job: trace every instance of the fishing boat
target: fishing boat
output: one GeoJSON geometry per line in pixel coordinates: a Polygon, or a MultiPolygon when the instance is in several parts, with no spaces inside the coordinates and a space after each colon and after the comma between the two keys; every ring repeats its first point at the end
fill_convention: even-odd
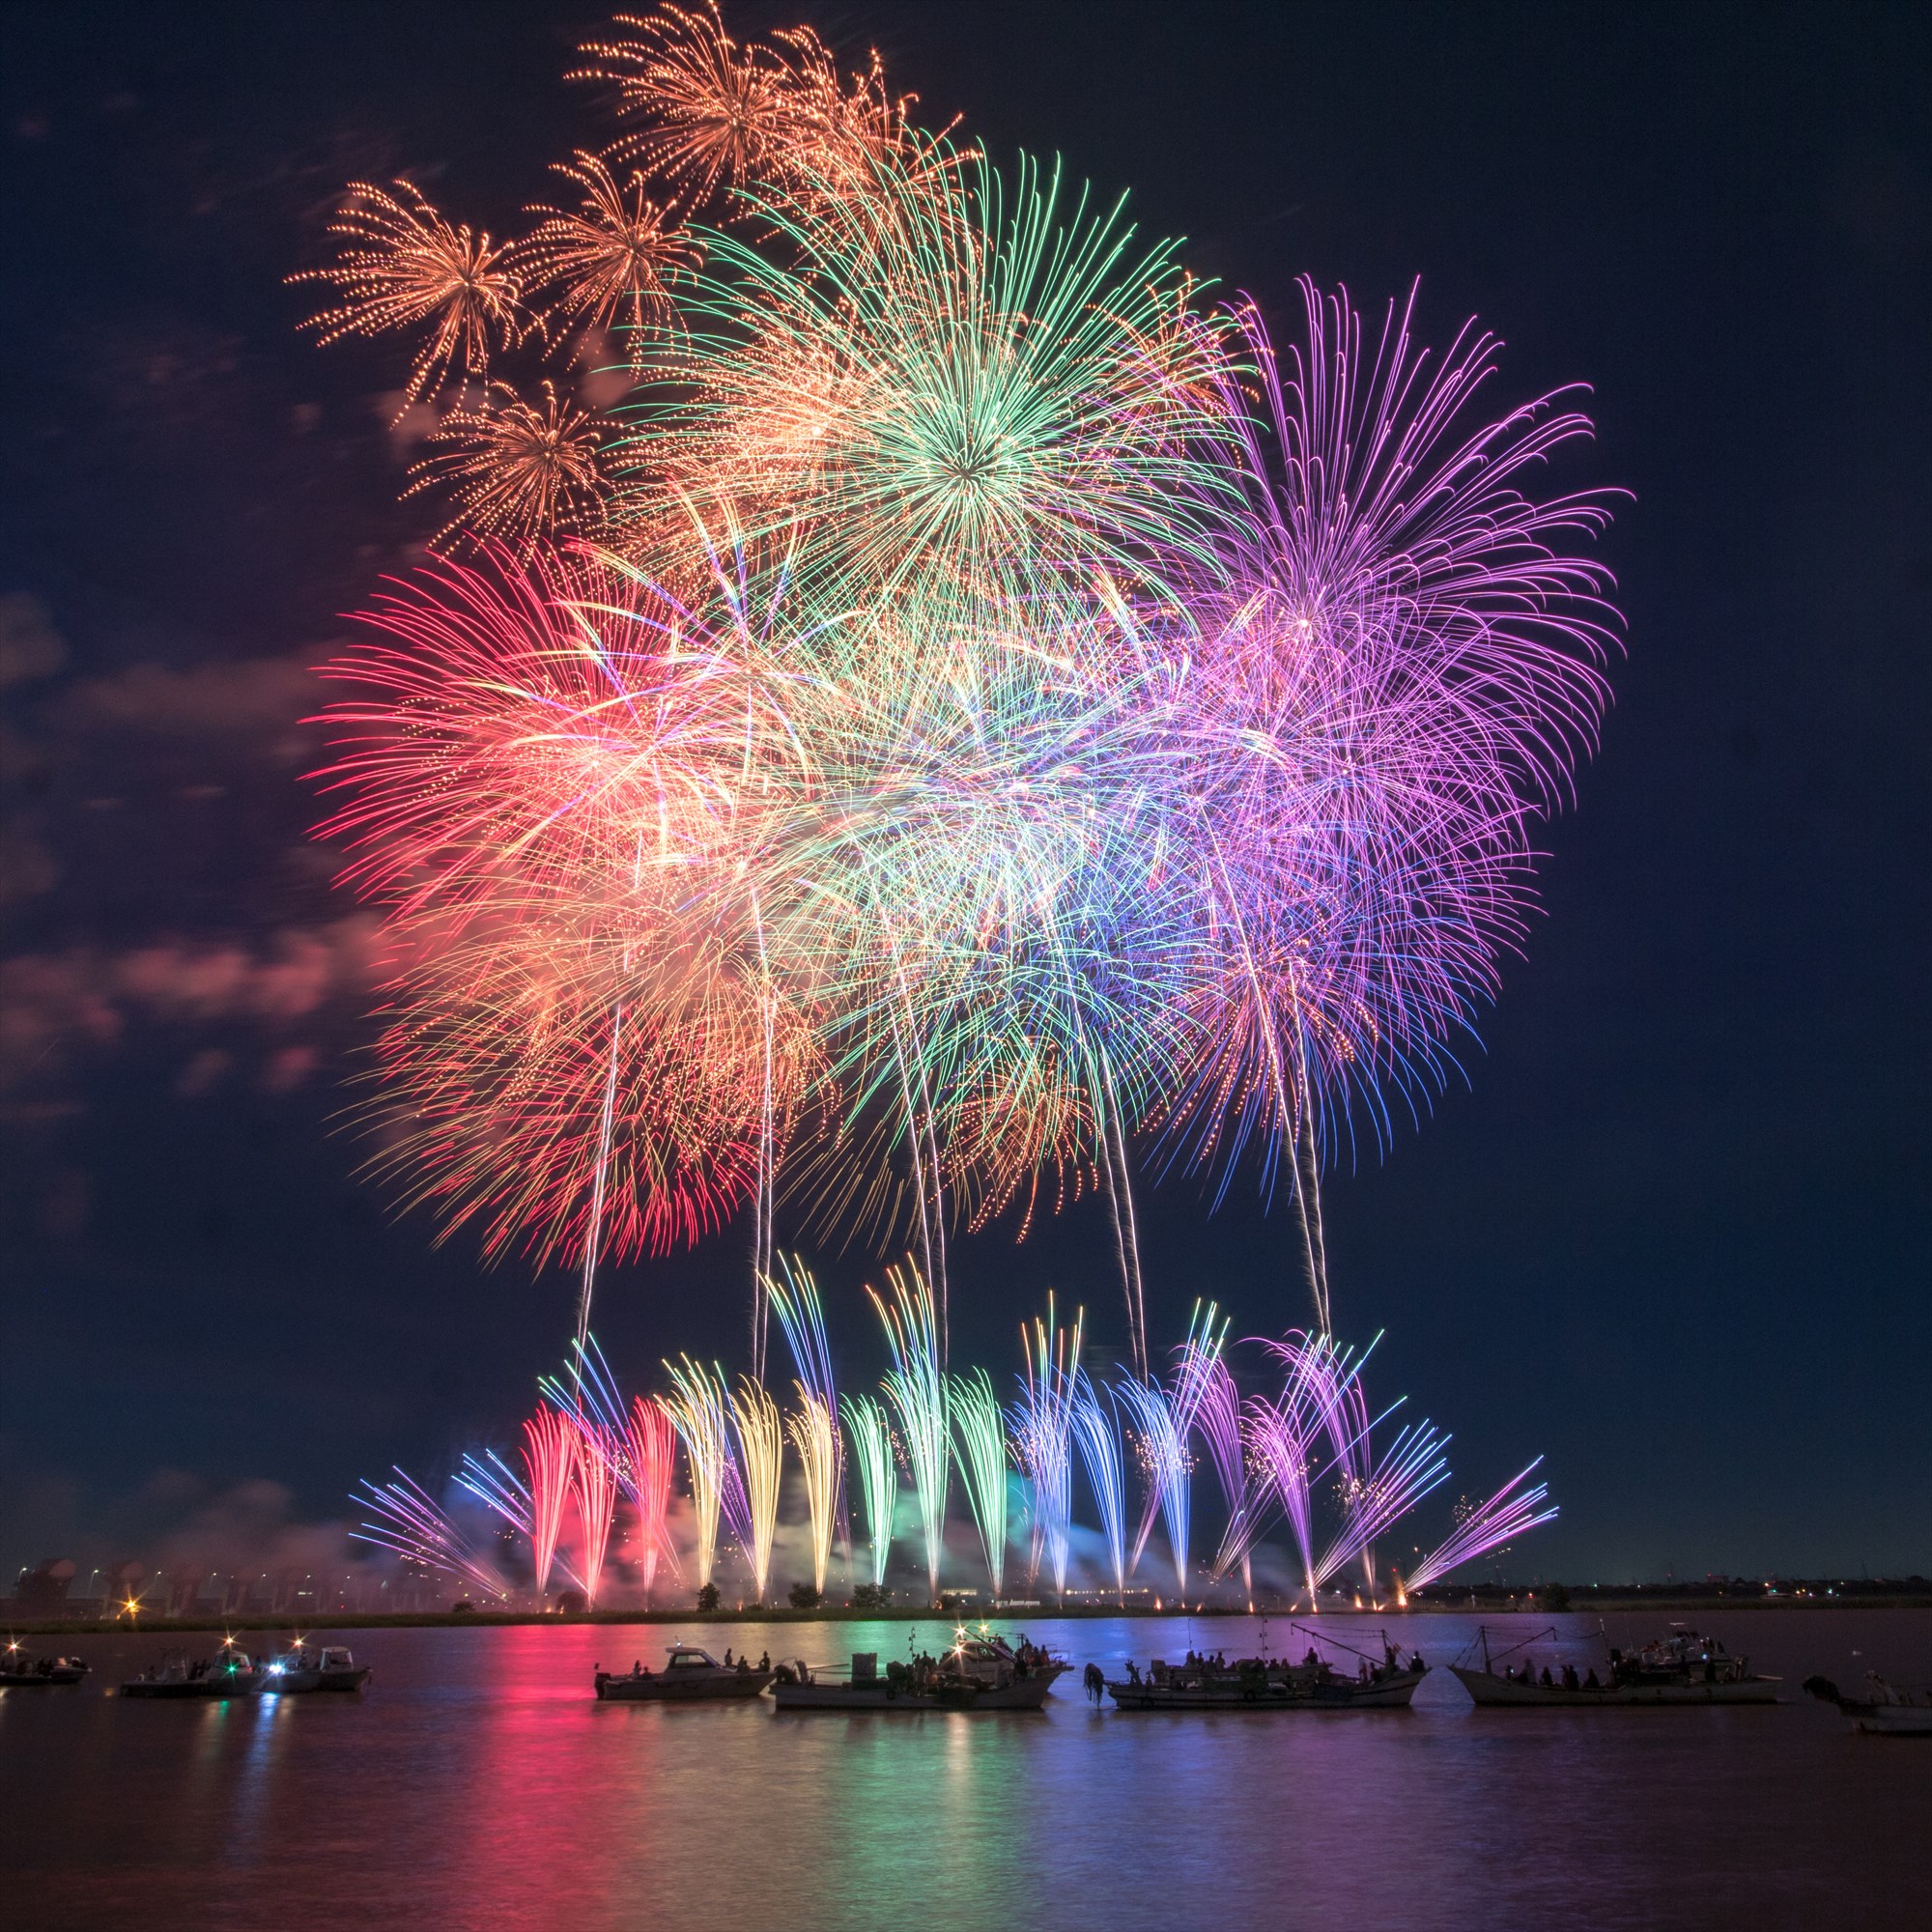
{"type": "Polygon", "coordinates": [[[1707,1639],[1683,1625],[1673,1625],[1669,1634],[1631,1653],[1610,1645],[1604,1675],[1593,1666],[1580,1678],[1574,1664],[1566,1662],[1555,1675],[1546,1663],[1539,1674],[1526,1655],[1520,1668],[1506,1660],[1556,1635],[1553,1626],[1492,1655],[1487,1626],[1478,1630],[1483,1656],[1481,1668],[1456,1661],[1449,1667],[1478,1706],[1486,1708],[1553,1708],[1585,1709],[1705,1705],[1768,1705],[1776,1702],[1779,1678],[1750,1672],[1748,1657],[1729,1653],[1720,1640],[1707,1639]]]}
{"type": "Polygon", "coordinates": [[[941,1711],[975,1713],[1040,1711],[1056,1678],[1069,1667],[1065,1659],[1030,1643],[1012,1644],[985,1630],[977,1636],[957,1629],[953,1646],[939,1657],[921,1656],[908,1662],[891,1662],[881,1674],[876,1653],[853,1653],[849,1676],[841,1679],[823,1676],[801,1661],[779,1668],[773,1690],[774,1704],[781,1711],[833,1711],[876,1710],[895,1714],[941,1711]]]}
{"type": "Polygon", "coordinates": [[[0,1688],[35,1688],[77,1685],[90,1669],[86,1662],[74,1657],[37,1657],[28,1652],[16,1641],[10,1641],[0,1655],[0,1688]]]}
{"type": "Polygon", "coordinates": [[[1104,1688],[1120,1711],[1326,1712],[1406,1709],[1429,1670],[1418,1651],[1406,1663],[1383,1633],[1379,1658],[1322,1633],[1293,1625],[1313,1640],[1300,1662],[1261,1656],[1229,1662],[1219,1655],[1190,1655],[1180,1665],[1154,1659],[1145,1676],[1129,1662],[1124,1679],[1104,1678],[1104,1688]],[[1348,1653],[1357,1660],[1353,1671],[1332,1664],[1322,1649],[1348,1653]]]}
{"type": "Polygon", "coordinates": [[[1896,1688],[1875,1670],[1867,1672],[1863,1696],[1844,1696],[1832,1680],[1817,1675],[1806,1680],[1803,1688],[1810,1695],[1835,1705],[1857,1731],[1873,1735],[1894,1737],[1932,1737],[1932,1690],[1907,1690],[1896,1688]]]}
{"type": "Polygon", "coordinates": [[[598,1700],[676,1702],[742,1699],[759,1696],[776,1674],[768,1664],[753,1666],[747,1659],[721,1663],[703,1649],[677,1644],[668,1647],[667,1663],[656,1673],[638,1662],[627,1675],[597,1671],[593,1679],[598,1700]]]}
{"type": "Polygon", "coordinates": [[[264,1691],[279,1695],[323,1692],[357,1693],[364,1688],[373,1674],[372,1666],[356,1666],[350,1647],[333,1645],[317,1647],[298,1637],[283,1653],[268,1664],[264,1691]]]}
{"type": "Polygon", "coordinates": [[[269,1681],[268,1672],[229,1640],[213,1659],[190,1660],[184,1652],[172,1651],[157,1665],[119,1687],[123,1697],[185,1699],[200,1698],[225,1698],[258,1694],[269,1681]]]}

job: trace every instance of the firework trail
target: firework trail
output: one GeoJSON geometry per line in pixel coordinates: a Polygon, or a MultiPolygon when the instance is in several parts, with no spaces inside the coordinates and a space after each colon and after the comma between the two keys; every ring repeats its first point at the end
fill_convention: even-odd
{"type": "Polygon", "coordinates": [[[1109,1554],[1118,1599],[1123,1605],[1127,1569],[1125,1546],[1125,1473],[1118,1412],[1103,1405],[1085,1370],[1074,1369],[1069,1410],[1073,1433],[1095,1502],[1109,1554]]]}
{"type": "Polygon", "coordinates": [[[1238,1564],[1245,1568],[1248,1552],[1259,1530],[1258,1512],[1249,1492],[1247,1452],[1240,1395],[1226,1362],[1218,1357],[1198,1367],[1199,1391],[1194,1410],[1194,1429],[1207,1447],[1220,1486],[1226,1516],[1226,1526],[1209,1572],[1214,1577],[1223,1577],[1238,1564]]]}
{"type": "MultiPolygon", "coordinates": [[[[696,1545],[695,1563],[700,1590],[713,1581],[721,1517],[730,1490],[742,1494],[734,1463],[726,1390],[722,1370],[715,1374],[685,1355],[676,1364],[665,1363],[675,1391],[664,1404],[685,1449],[693,1498],[696,1545]]],[[[743,1543],[750,1548],[749,1529],[743,1543]]]]}
{"type": "Polygon", "coordinates": [[[946,1382],[940,1364],[935,1312],[930,1290],[919,1270],[909,1264],[887,1269],[890,1304],[868,1286],[867,1292],[884,1326],[895,1366],[881,1383],[896,1418],[911,1474],[921,1524],[931,1599],[937,1601],[943,1550],[949,1466],[949,1423],[946,1382]]]}
{"type": "MultiPolygon", "coordinates": [[[[537,1593],[545,1596],[561,1531],[564,1512],[577,1483],[582,1449],[582,1438],[569,1414],[541,1402],[533,1415],[524,1423],[523,1458],[526,1490],[530,1500],[530,1531],[537,1593]]],[[[592,1539],[586,1529],[586,1552],[592,1539]]]]}
{"type": "Polygon", "coordinates": [[[896,1504],[897,1477],[890,1426],[885,1408],[877,1400],[864,1393],[842,1397],[841,1407],[851,1443],[853,1463],[859,1474],[868,1534],[870,1583],[877,1589],[885,1584],[896,1504]]]}
{"type": "Polygon", "coordinates": [[[1129,1574],[1136,1570],[1156,1519],[1164,1519],[1179,1589],[1184,1593],[1187,1579],[1190,1502],[1189,1461],[1184,1434],[1178,1427],[1170,1395],[1157,1383],[1123,1379],[1113,1384],[1113,1394],[1129,1419],[1142,1470],[1145,1492],[1142,1513],[1127,1567],[1129,1574]]]}
{"type": "Polygon", "coordinates": [[[442,1509],[400,1467],[394,1467],[392,1482],[379,1485],[364,1478],[357,1502],[377,1518],[350,1532],[351,1539],[393,1551],[411,1562],[444,1574],[498,1602],[507,1602],[511,1590],[498,1570],[477,1548],[442,1509]]]}
{"type": "Polygon", "coordinates": [[[1012,1436],[1021,1463],[1031,1482],[1033,1497],[1029,1578],[1036,1581],[1044,1555],[1057,1595],[1064,1594],[1070,1522],[1074,1377],[1078,1370],[1085,1312],[1077,1311],[1070,1332],[1057,1327],[1051,1295],[1046,1316],[1022,1328],[1024,1369],[1021,1400],[1013,1411],[1012,1436]]]}
{"type": "MultiPolygon", "coordinates": [[[[1312,1609],[1316,1605],[1313,1487],[1324,1469],[1323,1447],[1329,1402],[1320,1356],[1304,1351],[1293,1357],[1283,1395],[1275,1402],[1257,1395],[1249,1400],[1245,1420],[1247,1439],[1273,1502],[1282,1510],[1290,1527],[1312,1609]]],[[[1258,1516],[1252,1520],[1258,1536],[1262,1523],[1258,1516]]]]}
{"type": "Polygon", "coordinates": [[[1008,1533],[1008,1449],[1005,1411],[983,1368],[965,1375],[950,1376],[947,1384],[953,1455],[985,1559],[993,1599],[1004,1598],[1008,1533]]]}
{"type": "Polygon", "coordinates": [[[620,1486],[621,1440],[589,1415],[572,1416],[578,1435],[574,1488],[583,1536],[580,1566],[587,1606],[595,1607],[602,1582],[605,1562],[620,1486]]]}
{"type": "Polygon", "coordinates": [[[756,1603],[762,1604],[766,1595],[779,1507],[785,1431],[779,1406],[762,1387],[749,1377],[741,1377],[738,1389],[729,1399],[729,1414],[737,1450],[736,1466],[743,1488],[747,1534],[740,1542],[752,1573],[756,1603]]]}
{"type": "Polygon", "coordinates": [[[1403,1597],[1445,1577],[1460,1566],[1502,1547],[1530,1530],[1554,1520],[1559,1512],[1553,1504],[1546,1508],[1548,1488],[1541,1483],[1524,1492],[1519,1489],[1542,1463],[1540,1456],[1491,1496],[1475,1505],[1459,1504],[1457,1523],[1451,1535],[1437,1548],[1418,1560],[1406,1580],[1403,1597]]]}
{"type": "Polygon", "coordinates": [[[1404,1427],[1384,1456],[1365,1460],[1365,1474],[1347,1481],[1345,1523],[1314,1569],[1315,1582],[1323,1583],[1339,1569],[1358,1556],[1363,1558],[1370,1590],[1375,1588],[1372,1549],[1374,1540],[1449,1478],[1445,1452],[1448,1441],[1426,1421],[1404,1427]]]}
{"type": "Polygon", "coordinates": [[[779,1274],[766,1278],[766,1295],[781,1322],[798,1373],[794,1384],[800,1406],[785,1417],[785,1431],[801,1462],[810,1523],[814,1589],[823,1594],[838,1510],[842,1472],[842,1439],[838,1427],[838,1406],[819,1293],[813,1276],[801,1263],[780,1256],[779,1274]]]}
{"type": "Polygon", "coordinates": [[[638,1517],[640,1559],[644,1574],[645,1601],[648,1605],[661,1555],[676,1573],[682,1570],[668,1528],[668,1510],[674,1470],[676,1434],[671,1414],[658,1398],[635,1397],[624,1430],[623,1478],[638,1517]]]}

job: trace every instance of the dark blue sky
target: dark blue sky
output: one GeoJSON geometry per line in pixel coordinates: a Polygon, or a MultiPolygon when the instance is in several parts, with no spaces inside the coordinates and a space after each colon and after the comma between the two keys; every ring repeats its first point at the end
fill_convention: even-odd
{"type": "MultiPolygon", "coordinates": [[[[846,53],[878,43],[894,79],[994,150],[1058,151],[1214,274],[1279,307],[1303,270],[1375,305],[1422,275],[1422,333],[1442,341],[1473,311],[1504,336],[1510,394],[1591,381],[1601,442],[1563,476],[1634,491],[1606,543],[1631,626],[1602,755],[1546,838],[1545,915],[1435,1118],[1327,1188],[1337,1324],[1386,1332],[1376,1380],[1455,1431],[1458,1477],[1487,1486],[1541,1449],[1565,1516],[1523,1566],[1578,1577],[1788,1568],[1932,1569],[1932,1434],[1926,1426],[1926,749],[1932,526],[1927,501],[1932,37],[1922,9],[945,4],[811,13],[846,53]]],[[[406,458],[384,430],[400,361],[378,345],[314,350],[283,273],[317,257],[319,226],[343,180],[409,172],[452,212],[501,231],[599,122],[559,75],[597,10],[531,4],[16,5],[0,16],[7,270],[0,292],[0,1564],[44,1555],[86,1531],[125,1540],[250,1477],[288,1483],[300,1516],[334,1515],[352,1479],[396,1461],[422,1471],[515,1415],[568,1331],[569,1288],[386,1217],[330,1123],[361,1028],[353,909],[306,842],[307,677],[380,573],[409,559],[438,513],[393,500],[406,458]]],[[[1144,1206],[1153,1325],[1172,1335],[1195,1293],[1217,1294],[1247,1334],[1301,1318],[1286,1219],[1172,1185],[1144,1206]]],[[[1049,1285],[1118,1327],[1101,1223],[1074,1214],[1021,1249],[985,1237],[955,1252],[955,1351],[1001,1365],[1049,1285]]],[[[746,1244],[734,1232],[695,1256],[609,1276],[600,1328],[632,1377],[668,1349],[735,1350],[746,1244]]],[[[822,1258],[847,1374],[877,1369],[856,1256],[822,1258]]]]}

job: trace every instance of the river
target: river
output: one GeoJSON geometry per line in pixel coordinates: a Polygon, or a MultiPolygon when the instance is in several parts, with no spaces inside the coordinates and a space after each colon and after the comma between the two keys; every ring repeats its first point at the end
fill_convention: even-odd
{"type": "MultiPolygon", "coordinates": [[[[1078,1666],[1206,1648],[1245,1655],[1261,1633],[1241,1619],[1021,1620],[1076,1664],[1039,1717],[775,1715],[767,1703],[679,1709],[594,1702],[591,1667],[626,1668],[676,1639],[838,1664],[853,1649],[942,1648],[950,1622],[923,1623],[385,1629],[335,1634],[376,1670],[365,1695],[155,1704],[103,1694],[180,1638],[119,1636],[71,1641],[95,1666],[83,1688],[0,1692],[0,1882],[11,1927],[384,1931],[389,1927],[844,1931],[860,1928],[1163,1928],[1870,1926],[1932,1922],[1932,1743],[1864,1739],[1798,1690],[1813,1670],[1852,1685],[1872,1665],[1904,1683],[1932,1682],[1932,1612],[1790,1608],[1698,1615],[1696,1626],[1785,1678],[1790,1702],[1772,1709],[1478,1714],[1446,1669],[1432,1673],[1407,1715],[1121,1715],[1083,1701],[1078,1666]]],[[[1378,1630],[1440,1665],[1476,1633],[1473,1617],[1322,1617],[1323,1630],[1372,1648],[1378,1630]]],[[[1595,1618],[1559,1618],[1563,1655],[1601,1662],[1595,1618]]],[[[1497,1644],[1551,1621],[1489,1617],[1497,1644]]],[[[1275,1652],[1306,1645],[1276,1617],[1267,1632],[1275,1652]]],[[[1627,1618],[1608,1634],[1629,1643],[1658,1629],[1627,1618]]]]}

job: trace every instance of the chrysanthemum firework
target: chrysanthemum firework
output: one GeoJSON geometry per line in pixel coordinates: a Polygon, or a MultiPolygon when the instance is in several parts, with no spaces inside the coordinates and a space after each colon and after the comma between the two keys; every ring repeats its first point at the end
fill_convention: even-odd
{"type": "Polygon", "coordinates": [[[1310,1163],[1362,1106],[1379,1134],[1387,1098],[1438,1081],[1522,925],[1534,821],[1560,801],[1605,701],[1606,577],[1578,548],[1605,521],[1598,496],[1529,497],[1528,478],[1589,424],[1560,398],[1482,413],[1496,344],[1470,327],[1431,365],[1403,308],[1368,336],[1347,298],[1305,290],[1305,327],[1279,353],[1255,309],[1211,310],[1166,245],[1029,163],[1009,174],[909,127],[875,65],[846,81],[809,31],[740,46],[714,14],[668,9],[591,53],[634,111],[629,187],[587,153],[566,169],[587,191],[583,217],[551,214],[516,259],[572,327],[662,321],[615,428],[518,403],[451,417],[431,471],[454,484],[470,526],[514,542],[478,570],[443,569],[388,598],[376,617],[392,639],[337,668],[366,694],[340,711],[362,737],[336,767],[355,881],[389,903],[399,962],[383,1059],[392,1161],[418,1193],[550,1254],[693,1239],[754,1198],[765,1268],[778,1173],[827,1222],[922,1230],[923,1263],[944,1303],[943,1228],[1098,1185],[1111,1202],[1131,1308],[1133,1150],[1227,1176],[1247,1152],[1273,1187],[1284,1156],[1310,1163]],[[713,225],[676,240],[657,210],[724,188],[713,225]],[[541,540],[593,529],[601,552],[558,552],[541,540]]]}
{"type": "Polygon", "coordinates": [[[410,181],[395,182],[400,197],[368,183],[353,183],[329,232],[346,239],[336,263],[291,276],[290,280],[327,283],[342,299],[308,321],[323,345],[352,334],[376,335],[391,331],[417,332],[422,336],[405,385],[406,402],[413,402],[454,369],[469,377],[486,374],[493,346],[513,347],[525,331],[520,284],[507,260],[507,251],[486,233],[448,223],[410,181]]]}
{"type": "Polygon", "coordinates": [[[605,510],[608,430],[591,412],[559,400],[551,382],[541,383],[542,408],[525,401],[507,384],[492,383],[479,407],[450,411],[431,435],[432,454],[414,466],[405,497],[436,485],[449,490],[458,512],[438,537],[463,530],[524,548],[539,537],[598,534],[605,510]]]}

